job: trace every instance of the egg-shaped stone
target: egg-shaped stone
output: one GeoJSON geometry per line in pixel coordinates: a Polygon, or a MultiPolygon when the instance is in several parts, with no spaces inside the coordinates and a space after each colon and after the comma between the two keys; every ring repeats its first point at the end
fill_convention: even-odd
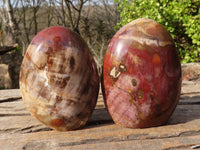
{"type": "Polygon", "coordinates": [[[108,111],[115,123],[128,128],[142,128],[162,125],[166,123],[172,114],[179,100],[181,87],[181,67],[177,52],[172,38],[165,28],[160,24],[151,19],[139,18],[129,23],[120,29],[113,37],[110,42],[104,58],[103,71],[103,88],[105,101],[108,111]]]}
{"type": "Polygon", "coordinates": [[[54,26],[45,29],[39,32],[32,40],[28,47],[21,66],[20,75],[20,88],[23,99],[30,113],[43,123],[48,126],[57,130],[62,131],[78,129],[86,124],[96,104],[99,88],[99,78],[96,65],[92,57],[86,44],[79,35],[66,28],[58,26],[54,26]]]}

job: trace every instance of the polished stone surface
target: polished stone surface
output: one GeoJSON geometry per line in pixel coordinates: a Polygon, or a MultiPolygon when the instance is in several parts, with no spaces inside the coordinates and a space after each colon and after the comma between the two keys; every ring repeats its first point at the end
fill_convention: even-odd
{"type": "Polygon", "coordinates": [[[95,62],[90,54],[87,46],[80,37],[80,36],[69,30],[63,27],[55,26],[43,30],[36,35],[31,42],[28,48],[21,67],[20,76],[20,87],[23,99],[32,115],[45,124],[50,127],[60,131],[73,130],[82,127],[88,120],[96,104],[99,88],[99,79],[95,62]]]}
{"type": "Polygon", "coordinates": [[[103,67],[103,88],[105,100],[105,103],[109,112],[115,123],[130,128],[140,128],[156,126],[166,123],[173,112],[178,102],[181,88],[181,67],[174,43],[170,35],[164,27],[155,21],[148,19],[140,18],[129,23],[120,29],[114,36],[109,44],[105,57],[103,67]]]}

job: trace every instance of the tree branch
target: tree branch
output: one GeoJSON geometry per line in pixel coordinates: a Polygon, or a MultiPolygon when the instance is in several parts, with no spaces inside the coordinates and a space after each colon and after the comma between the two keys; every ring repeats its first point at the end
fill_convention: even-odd
{"type": "Polygon", "coordinates": [[[68,0],[65,0],[65,2],[68,1],[66,2],[70,3],[74,10],[78,11],[80,10],[76,8],[72,2],[73,1],[68,0]]]}
{"type": "Polygon", "coordinates": [[[72,17],[72,13],[70,5],[68,0],[65,0],[65,3],[67,7],[68,14],[68,18],[70,21],[71,26],[74,31],[74,23],[72,17]]]}

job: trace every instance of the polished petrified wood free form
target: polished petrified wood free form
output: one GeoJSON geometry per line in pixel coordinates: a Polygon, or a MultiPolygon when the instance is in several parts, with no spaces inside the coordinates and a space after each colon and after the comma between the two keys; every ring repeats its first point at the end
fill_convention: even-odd
{"type": "Polygon", "coordinates": [[[20,87],[23,99],[32,115],[48,126],[57,130],[63,131],[68,130],[73,130],[82,127],[88,120],[96,104],[99,88],[99,82],[97,70],[95,62],[90,54],[87,46],[80,36],[69,30],[63,27],[55,26],[56,27],[51,27],[41,31],[35,36],[28,47],[27,51],[22,64],[20,74],[20,87]]]}
{"type": "Polygon", "coordinates": [[[114,122],[123,126],[131,128],[139,128],[157,126],[166,123],[177,105],[179,99],[181,84],[181,67],[174,43],[170,35],[164,27],[158,23],[150,19],[140,18],[129,23],[123,27],[115,34],[110,43],[106,52],[103,67],[103,89],[105,97],[105,103],[111,116],[113,117],[114,122]]]}

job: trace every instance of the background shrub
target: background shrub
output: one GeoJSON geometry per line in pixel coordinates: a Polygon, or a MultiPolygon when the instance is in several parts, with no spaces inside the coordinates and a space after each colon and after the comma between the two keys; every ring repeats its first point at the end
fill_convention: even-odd
{"type": "Polygon", "coordinates": [[[118,9],[120,17],[120,21],[115,28],[121,27],[131,21],[138,18],[147,18],[152,19],[158,22],[164,26],[170,33],[174,40],[177,47],[180,58],[182,63],[195,62],[200,62],[200,0],[114,0],[118,5],[118,9]]]}

